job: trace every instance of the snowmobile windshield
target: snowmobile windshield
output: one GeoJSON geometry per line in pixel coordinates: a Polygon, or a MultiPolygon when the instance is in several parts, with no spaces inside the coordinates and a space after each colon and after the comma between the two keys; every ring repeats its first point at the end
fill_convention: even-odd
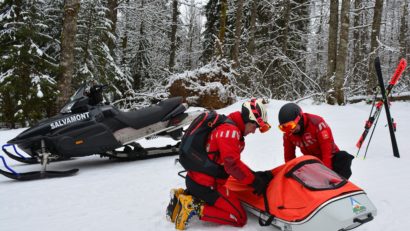
{"type": "Polygon", "coordinates": [[[70,98],[68,101],[60,111],[60,113],[64,114],[71,113],[71,109],[76,102],[80,99],[85,97],[85,93],[87,85],[86,84],[82,84],[77,90],[70,98]]]}

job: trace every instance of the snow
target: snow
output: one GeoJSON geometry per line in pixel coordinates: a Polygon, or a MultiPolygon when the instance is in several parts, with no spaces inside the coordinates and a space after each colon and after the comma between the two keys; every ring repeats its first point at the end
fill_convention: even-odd
{"type": "Polygon", "coordinates": [[[44,95],[42,91],[41,92],[41,87],[39,83],[37,86],[37,97],[39,98],[43,98],[44,95]]]}
{"type": "MultiPolygon", "coordinates": [[[[37,55],[41,57],[44,53],[39,47],[37,44],[35,44],[31,39],[31,43],[30,48],[35,50],[37,55]]],[[[31,54],[31,50],[29,50],[30,55],[31,54]]]]}
{"type": "MultiPolygon", "coordinates": [[[[169,190],[174,187],[182,187],[185,183],[177,174],[183,167],[174,164],[175,156],[134,162],[115,162],[96,156],[92,156],[51,164],[47,169],[54,170],[65,170],[78,167],[80,171],[76,176],[25,182],[16,182],[4,177],[0,177],[0,229],[17,231],[54,230],[67,231],[76,230],[125,231],[134,230],[174,230],[173,224],[167,221],[164,214],[169,198],[169,190]]],[[[366,191],[368,196],[378,209],[378,214],[374,220],[356,229],[358,231],[385,231],[406,230],[410,225],[410,221],[407,216],[410,210],[410,201],[408,197],[410,189],[409,158],[410,143],[406,134],[410,128],[410,103],[394,102],[392,106],[392,113],[398,126],[397,135],[401,159],[393,157],[390,139],[384,111],[381,116],[366,158],[362,160],[363,152],[353,162],[353,174],[351,181],[366,191]]],[[[362,131],[371,107],[363,103],[344,106],[316,105],[309,101],[302,101],[300,104],[305,112],[322,115],[331,127],[338,146],[352,154],[356,154],[355,145],[362,131]]],[[[277,114],[280,107],[287,102],[272,100],[268,106],[269,119],[273,128],[265,134],[256,133],[246,137],[246,145],[242,158],[253,170],[263,170],[275,167],[283,163],[283,153],[281,134],[277,127],[277,114]]],[[[216,225],[193,220],[188,230],[214,230],[233,231],[239,228],[216,225]]],[[[274,229],[259,227],[256,216],[249,215],[248,224],[240,230],[246,231],[261,230],[272,230],[274,229]]],[[[17,172],[38,171],[38,166],[26,165],[9,160],[9,164],[17,172]]],[[[24,130],[22,129],[0,131],[0,141],[4,143],[24,130]]],[[[170,143],[170,139],[140,140],[143,146],[160,146],[170,143]]],[[[240,109],[240,102],[219,111],[224,114],[240,109]]]]}
{"type": "Polygon", "coordinates": [[[4,72],[0,72],[0,83],[3,83],[3,81],[13,75],[14,71],[14,69],[8,69],[8,70],[4,72]]]}
{"type": "Polygon", "coordinates": [[[18,114],[23,114],[23,110],[22,109],[18,109],[20,110],[17,110],[17,112],[15,112],[14,117],[16,117],[20,115],[18,114]]]}

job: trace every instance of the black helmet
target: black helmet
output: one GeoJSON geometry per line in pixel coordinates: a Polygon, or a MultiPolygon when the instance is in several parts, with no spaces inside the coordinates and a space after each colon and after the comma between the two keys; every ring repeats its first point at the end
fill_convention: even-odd
{"type": "Polygon", "coordinates": [[[302,110],[297,104],[293,103],[288,103],[284,105],[283,105],[280,110],[278,115],[279,123],[279,124],[283,124],[296,119],[300,114],[301,117],[302,113],[302,110]]]}

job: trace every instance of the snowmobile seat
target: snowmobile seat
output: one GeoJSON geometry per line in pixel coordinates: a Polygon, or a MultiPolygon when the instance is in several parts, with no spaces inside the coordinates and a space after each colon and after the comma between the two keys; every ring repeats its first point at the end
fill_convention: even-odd
{"type": "Polygon", "coordinates": [[[162,101],[157,104],[152,105],[148,107],[133,111],[124,112],[120,111],[117,117],[120,121],[136,129],[142,128],[160,121],[169,113],[171,112],[178,106],[182,103],[182,97],[174,97],[162,101]]]}

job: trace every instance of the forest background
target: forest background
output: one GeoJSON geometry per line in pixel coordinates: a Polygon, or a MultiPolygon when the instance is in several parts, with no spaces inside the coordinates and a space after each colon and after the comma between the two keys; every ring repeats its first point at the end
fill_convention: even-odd
{"type": "MultiPolygon", "coordinates": [[[[84,81],[108,84],[112,92],[107,96],[114,105],[122,109],[133,109],[142,107],[170,96],[169,90],[170,82],[176,76],[205,67],[212,72],[213,67],[228,66],[229,80],[222,85],[237,97],[262,97],[270,99],[297,100],[312,97],[317,102],[343,105],[358,99],[372,100],[377,83],[373,64],[375,56],[380,56],[386,80],[396,67],[400,58],[410,59],[409,0],[211,0],[207,1],[183,0],[0,0],[0,119],[2,126],[13,127],[27,126],[56,113],[72,94],[84,81]]],[[[408,96],[410,91],[410,78],[403,78],[395,89],[397,95],[408,96]]]]}

